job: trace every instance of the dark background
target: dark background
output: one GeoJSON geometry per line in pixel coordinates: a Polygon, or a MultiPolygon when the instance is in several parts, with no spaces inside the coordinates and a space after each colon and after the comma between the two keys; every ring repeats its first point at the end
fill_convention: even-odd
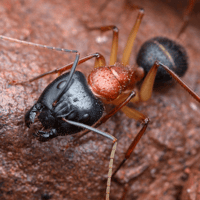
{"type": "MultiPolygon", "coordinates": [[[[45,143],[37,141],[32,134],[38,129],[37,124],[30,131],[26,128],[23,121],[25,112],[33,105],[45,87],[55,76],[46,78],[24,86],[9,86],[9,81],[16,80],[24,80],[73,61],[75,56],[71,54],[65,54],[23,46],[18,44],[0,41],[0,126],[0,199],[12,200],[21,199],[59,199],[63,200],[92,199],[104,199],[109,159],[112,143],[111,141],[91,132],[73,145],[73,141],[79,134],[68,136],[59,137],[45,143]]],[[[110,52],[112,33],[103,34],[97,31],[89,32],[82,24],[83,19],[89,26],[97,26],[114,24],[120,29],[118,59],[121,60],[123,50],[129,33],[135,21],[138,11],[134,9],[133,3],[145,8],[145,14],[136,39],[130,63],[135,65],[135,59],[140,47],[146,40],[155,36],[166,36],[176,41],[176,36],[181,26],[183,17],[188,1],[127,1],[112,0],[106,5],[102,2],[89,0],[85,1],[59,0],[54,1],[38,0],[22,1],[18,0],[6,1],[0,1],[0,34],[20,39],[43,44],[71,49],[76,49],[84,56],[98,51],[104,55],[108,63],[110,52]]],[[[124,191],[127,190],[125,200],[153,200],[157,199],[168,200],[189,200],[198,199],[200,161],[200,125],[199,121],[200,115],[200,105],[194,100],[177,84],[164,89],[160,88],[154,91],[151,99],[147,102],[132,105],[150,118],[151,122],[147,130],[130,159],[117,175],[118,181],[112,181],[111,190],[111,199],[121,199],[124,191]]],[[[196,92],[200,95],[200,58],[199,53],[200,49],[199,12],[200,2],[197,1],[191,17],[190,23],[186,30],[177,41],[186,48],[189,58],[189,69],[183,79],[196,92]]],[[[114,163],[114,169],[122,159],[129,144],[141,127],[138,122],[126,117],[122,112],[118,112],[114,117],[98,128],[116,136],[119,140],[114,163]]],[[[78,67],[87,76],[92,69],[94,61],[92,60],[78,67]]],[[[108,109],[113,107],[108,105],[108,109]]]]}

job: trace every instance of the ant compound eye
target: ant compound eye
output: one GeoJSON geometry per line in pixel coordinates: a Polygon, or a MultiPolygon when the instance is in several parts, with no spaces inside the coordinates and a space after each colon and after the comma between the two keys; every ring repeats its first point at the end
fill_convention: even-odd
{"type": "Polygon", "coordinates": [[[58,89],[61,89],[66,86],[66,81],[61,81],[57,86],[58,89]]]}

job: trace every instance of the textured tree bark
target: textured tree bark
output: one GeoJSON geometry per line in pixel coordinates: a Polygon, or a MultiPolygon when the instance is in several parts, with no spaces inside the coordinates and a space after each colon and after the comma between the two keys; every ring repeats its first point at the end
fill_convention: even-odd
{"type": "MultiPolygon", "coordinates": [[[[25,86],[9,86],[9,82],[13,80],[24,80],[72,62],[76,56],[69,54],[65,54],[52,51],[22,46],[18,44],[0,41],[0,127],[0,199],[56,199],[69,200],[104,199],[110,152],[112,145],[111,141],[93,133],[89,133],[74,144],[73,140],[81,134],[59,137],[44,143],[37,141],[32,134],[40,128],[40,124],[36,123],[30,130],[24,126],[24,114],[32,106],[48,83],[57,76],[50,76],[25,86]]],[[[199,158],[200,130],[199,122],[200,114],[200,105],[194,100],[178,85],[168,86],[156,88],[148,102],[131,105],[151,118],[151,122],[144,136],[139,143],[130,159],[116,176],[117,180],[112,180],[111,193],[111,199],[121,199],[125,190],[125,199],[151,200],[156,199],[173,200],[182,198],[181,193],[188,187],[183,187],[192,170],[198,171],[200,164],[199,158]]],[[[104,55],[108,64],[111,49],[112,33],[89,32],[82,22],[86,20],[89,26],[116,25],[119,29],[119,43],[118,60],[120,61],[127,38],[136,18],[138,11],[134,9],[131,1],[124,1],[111,0],[105,7],[101,2],[93,1],[48,1],[44,0],[40,1],[29,0],[29,1],[12,0],[12,1],[0,1],[0,12],[1,16],[0,29],[0,34],[28,41],[59,47],[78,50],[82,57],[92,53],[99,52],[104,55]]],[[[185,5],[178,5],[174,8],[160,1],[135,0],[135,4],[145,9],[145,15],[136,38],[130,63],[135,64],[136,56],[143,42],[155,36],[165,36],[175,40],[182,23],[182,14],[185,5]]],[[[196,24],[199,18],[196,14],[186,30],[177,41],[186,48],[189,58],[189,69],[183,80],[200,95],[200,84],[199,80],[200,72],[200,39],[199,28],[196,24]]],[[[119,112],[107,122],[98,128],[112,134],[119,140],[114,163],[114,168],[118,166],[130,142],[140,128],[138,123],[119,112]]],[[[88,76],[93,66],[93,60],[77,67],[88,76]]],[[[197,1],[194,13],[199,5],[197,1]]]]}

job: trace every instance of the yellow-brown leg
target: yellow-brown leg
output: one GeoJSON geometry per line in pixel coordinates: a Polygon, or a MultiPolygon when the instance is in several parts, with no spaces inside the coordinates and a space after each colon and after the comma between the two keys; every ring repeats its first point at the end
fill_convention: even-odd
{"type": "MultiPolygon", "coordinates": [[[[104,123],[111,117],[121,109],[123,109],[128,102],[130,102],[131,99],[136,95],[134,91],[132,91],[124,100],[119,103],[118,103],[116,107],[103,117],[92,127],[96,128],[100,126],[100,125],[104,123]]],[[[83,132],[79,137],[74,140],[75,143],[77,141],[89,132],[88,130],[87,130],[83,132]]]]}
{"type": "Polygon", "coordinates": [[[111,49],[110,61],[110,65],[114,65],[117,60],[118,43],[118,32],[119,32],[117,27],[113,25],[98,27],[89,27],[86,25],[85,25],[87,29],[92,31],[95,30],[99,30],[103,32],[104,32],[112,30],[113,32],[112,46],[111,49]]]}
{"type": "Polygon", "coordinates": [[[140,90],[139,95],[141,101],[147,101],[151,96],[153,88],[155,78],[158,67],[161,67],[165,69],[172,77],[174,79],[190,94],[193,98],[199,102],[200,102],[200,97],[191,89],[171,70],[168,67],[161,63],[157,61],[156,61],[149,72],[148,73],[143,82],[140,90]]]}
{"type": "MultiPolygon", "coordinates": [[[[153,88],[154,82],[156,76],[157,70],[159,66],[163,68],[180,84],[193,98],[199,102],[200,102],[200,97],[185,84],[175,73],[166,66],[161,63],[157,61],[156,61],[149,72],[148,73],[144,80],[139,93],[139,97],[141,101],[147,101],[151,96],[153,88]]],[[[149,119],[144,115],[138,111],[133,109],[126,106],[124,106],[121,110],[130,118],[132,118],[136,120],[142,121],[143,125],[142,129],[139,132],[131,144],[126,152],[124,160],[122,161],[113,174],[113,176],[116,174],[119,169],[120,169],[127,159],[128,159],[135,148],[140,139],[144,133],[146,129],[149,122],[149,119]]]]}
{"type": "Polygon", "coordinates": [[[52,50],[65,52],[70,53],[75,53],[76,55],[75,61],[69,64],[62,67],[45,73],[33,78],[28,80],[29,81],[21,82],[12,81],[10,84],[21,85],[25,83],[32,82],[39,79],[44,77],[48,75],[57,73],[59,75],[65,71],[68,70],[72,69],[71,72],[72,75],[75,70],[77,65],[78,65],[91,59],[95,57],[95,68],[97,67],[104,66],[106,65],[105,60],[105,59],[101,54],[97,53],[92,54],[85,57],[79,60],[80,52],[79,54],[77,50],[70,50],[62,48],[53,47],[45,45],[39,44],[34,43],[20,40],[0,35],[0,39],[12,42],[19,43],[23,45],[27,45],[39,48],[42,48],[52,50]]]}
{"type": "Polygon", "coordinates": [[[149,118],[144,115],[138,111],[137,110],[126,107],[123,107],[122,110],[123,112],[128,113],[130,114],[131,118],[133,118],[137,120],[142,121],[143,126],[130,145],[125,154],[125,156],[123,160],[118,166],[114,172],[112,176],[112,177],[115,176],[115,175],[123,165],[124,164],[126,160],[128,160],[131,154],[135,148],[137,144],[140,140],[144,133],[147,127],[149,122],[149,118]]]}
{"type": "Polygon", "coordinates": [[[125,66],[129,64],[130,57],[133,45],[134,42],[138,31],[140,25],[143,17],[144,15],[144,10],[142,9],[140,9],[135,23],[132,29],[130,34],[129,35],[129,39],[128,37],[127,43],[124,50],[122,60],[122,64],[126,65],[125,66]]]}
{"type": "MultiPolygon", "coordinates": [[[[23,82],[14,82],[16,81],[11,82],[11,84],[18,85],[23,85],[23,84],[32,82],[44,77],[51,74],[61,74],[66,71],[71,69],[74,63],[75,62],[71,62],[71,63],[64,66],[51,71],[47,72],[35,77],[23,82]]],[[[79,65],[93,58],[97,58],[95,60],[95,67],[104,66],[105,66],[105,59],[102,55],[98,53],[93,53],[95,54],[92,54],[80,59],[79,60],[77,65],[79,65]]]]}
{"type": "MultiPolygon", "coordinates": [[[[135,97],[135,93],[133,90],[126,99],[122,102],[114,109],[109,113],[103,117],[95,124],[94,128],[96,128],[107,121],[108,119],[121,109],[128,117],[133,118],[136,120],[140,121],[143,123],[143,127],[142,128],[134,139],[132,143],[130,145],[127,151],[124,159],[115,171],[112,176],[114,176],[124,163],[130,156],[139,141],[144,133],[146,129],[149,122],[149,119],[144,115],[138,111],[133,109],[126,106],[125,106],[131,99],[131,98],[135,97]]],[[[78,140],[90,131],[86,130],[82,135],[75,140],[76,141],[78,140]]]]}

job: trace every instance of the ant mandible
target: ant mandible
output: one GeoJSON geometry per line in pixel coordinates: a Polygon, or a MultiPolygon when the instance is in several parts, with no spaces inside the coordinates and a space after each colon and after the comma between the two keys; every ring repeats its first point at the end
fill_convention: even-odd
{"type": "Polygon", "coordinates": [[[170,76],[174,79],[195,99],[200,103],[200,97],[187,86],[176,74],[180,76],[184,74],[187,68],[186,54],[183,48],[167,38],[154,38],[146,43],[141,49],[137,59],[140,67],[129,66],[129,60],[133,44],[141,22],[144,15],[144,10],[140,8],[135,24],[130,33],[122,58],[122,63],[117,63],[118,35],[118,30],[116,26],[109,26],[90,28],[92,30],[113,31],[113,37],[110,61],[110,65],[106,66],[105,58],[101,54],[97,53],[89,55],[79,60],[80,54],[75,50],[62,49],[23,41],[3,36],[0,36],[1,39],[32,46],[67,52],[76,54],[75,61],[63,67],[48,72],[24,82],[12,82],[16,85],[20,85],[34,81],[50,74],[58,73],[60,76],[47,86],[36,103],[25,115],[25,123],[28,128],[34,122],[36,115],[44,128],[35,135],[40,139],[44,141],[61,135],[65,135],[77,133],[85,129],[98,133],[112,140],[114,142],[110,158],[106,192],[106,200],[109,200],[111,179],[130,156],[146,129],[149,122],[149,118],[136,110],[125,106],[128,102],[147,101],[151,96],[155,79],[165,81],[169,80],[170,76]],[[125,157],[112,175],[112,172],[114,155],[116,150],[117,140],[113,135],[95,129],[104,122],[121,109],[128,116],[134,119],[142,122],[143,126],[125,153],[125,157]],[[76,71],[77,65],[87,61],[92,58],[95,58],[95,68],[88,77],[88,84],[82,72],[76,71]],[[104,109],[102,102],[115,104],[117,106],[111,112],[102,117],[104,109]],[[134,91],[135,84],[145,76],[145,72],[147,74],[138,93],[134,91]],[[152,47],[154,52],[163,55],[152,62],[152,57],[149,59],[148,53],[152,54],[152,47]],[[172,52],[179,55],[179,59],[177,63],[172,52]],[[164,58],[169,63],[169,67],[162,63],[164,58]],[[180,63],[185,61],[185,67],[181,68],[180,63]],[[71,70],[69,72],[62,74],[65,70],[71,70]],[[143,65],[140,61],[145,61],[145,64],[143,65]],[[162,70],[157,74],[158,68],[162,70]],[[176,68],[178,70],[173,72],[176,68]]]}

